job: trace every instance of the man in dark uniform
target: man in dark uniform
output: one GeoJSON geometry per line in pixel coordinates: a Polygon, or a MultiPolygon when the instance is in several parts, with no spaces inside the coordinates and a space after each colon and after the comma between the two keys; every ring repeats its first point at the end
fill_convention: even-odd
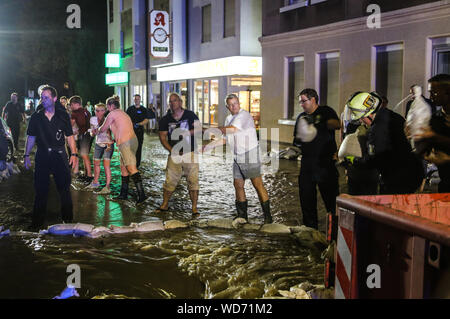
{"type": "Polygon", "coordinates": [[[144,139],[144,128],[147,124],[149,122],[148,117],[147,109],[141,105],[141,97],[138,93],[134,97],[135,104],[129,107],[126,112],[130,117],[132,121],[135,133],[137,137],[138,141],[138,148],[136,154],[137,167],[139,168],[141,160],[142,152],[142,147],[144,139]]]}
{"type": "Polygon", "coordinates": [[[450,74],[439,74],[428,80],[430,96],[431,101],[437,106],[441,106],[441,109],[432,115],[430,122],[430,128],[421,134],[413,137],[418,140],[423,140],[429,143],[432,147],[432,151],[425,156],[425,160],[434,163],[438,168],[440,180],[438,187],[438,192],[443,193],[450,193],[450,74]]]}
{"type": "Polygon", "coordinates": [[[328,212],[334,216],[336,213],[336,197],[339,193],[338,172],[335,165],[335,161],[337,149],[335,138],[335,130],[340,129],[340,122],[336,113],[330,106],[318,106],[319,98],[317,92],[313,89],[305,89],[299,95],[299,102],[305,111],[298,116],[294,132],[294,140],[293,144],[301,148],[302,153],[301,164],[299,179],[299,190],[300,200],[303,217],[303,224],[308,227],[318,229],[317,202],[317,192],[316,187],[318,186],[328,212]],[[309,138],[303,137],[299,126],[301,120],[306,122],[308,127],[317,134],[309,138]]]}
{"type": "Polygon", "coordinates": [[[4,106],[2,117],[6,120],[7,124],[11,130],[12,136],[13,136],[14,146],[17,151],[18,148],[18,142],[20,134],[20,125],[22,121],[26,123],[25,111],[23,106],[18,102],[18,93],[11,93],[11,100],[4,106]]]}
{"type": "Polygon", "coordinates": [[[32,224],[31,228],[36,229],[42,226],[45,220],[49,185],[50,174],[53,174],[56,186],[60,196],[61,204],[61,213],[63,221],[67,223],[71,223],[73,216],[73,207],[70,191],[71,177],[69,165],[76,165],[78,162],[78,155],[69,116],[63,109],[54,106],[57,100],[57,92],[53,87],[47,86],[42,89],[41,98],[42,104],[44,108],[32,115],[28,126],[26,148],[24,156],[24,162],[26,170],[31,168],[30,153],[36,142],[37,150],[35,157],[35,168],[34,177],[35,199],[34,203],[32,224]],[[65,148],[65,138],[66,136],[71,150],[70,160],[68,160],[65,148]]]}

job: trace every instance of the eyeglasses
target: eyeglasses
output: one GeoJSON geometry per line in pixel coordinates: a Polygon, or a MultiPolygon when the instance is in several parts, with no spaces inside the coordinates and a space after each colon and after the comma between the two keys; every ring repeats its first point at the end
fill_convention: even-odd
{"type": "Polygon", "coordinates": [[[100,112],[100,111],[104,112],[106,110],[102,109],[98,110],[96,108],[95,112],[100,112]]]}
{"type": "Polygon", "coordinates": [[[310,101],[310,99],[306,99],[308,100],[299,100],[299,103],[300,105],[306,103],[308,101],[310,101]]]}

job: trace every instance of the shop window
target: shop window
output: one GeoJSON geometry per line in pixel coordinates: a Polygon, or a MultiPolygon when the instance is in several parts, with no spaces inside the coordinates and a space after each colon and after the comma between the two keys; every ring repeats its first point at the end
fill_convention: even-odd
{"type": "Polygon", "coordinates": [[[210,118],[209,123],[214,125],[218,125],[218,121],[219,97],[219,81],[217,80],[211,80],[211,99],[210,114],[210,118]]]}
{"type": "Polygon", "coordinates": [[[375,89],[381,96],[386,96],[388,100],[395,104],[402,99],[403,93],[402,89],[403,85],[403,44],[392,44],[390,45],[376,46],[375,49],[376,54],[375,61],[376,65],[375,72],[375,89]]]}
{"type": "Polygon", "coordinates": [[[235,36],[235,1],[237,0],[224,0],[224,38],[235,36]]]}
{"type": "Polygon", "coordinates": [[[339,56],[340,58],[339,52],[332,52],[326,53],[319,54],[319,105],[327,105],[331,107],[336,111],[340,110],[339,109],[339,56]]]}
{"type": "Polygon", "coordinates": [[[299,114],[303,111],[298,102],[298,95],[304,87],[304,56],[300,56],[296,57],[291,57],[287,59],[288,93],[288,119],[296,119],[299,114]]]}
{"type": "Polygon", "coordinates": [[[209,42],[211,42],[211,4],[207,5],[202,7],[202,43],[209,42]]]}
{"type": "Polygon", "coordinates": [[[260,86],[262,85],[262,81],[261,77],[244,77],[240,78],[232,78],[231,81],[231,86],[260,86]]]}
{"type": "Polygon", "coordinates": [[[432,48],[432,76],[439,74],[450,74],[450,37],[446,37],[444,38],[437,38],[432,40],[433,45],[432,48]]]}

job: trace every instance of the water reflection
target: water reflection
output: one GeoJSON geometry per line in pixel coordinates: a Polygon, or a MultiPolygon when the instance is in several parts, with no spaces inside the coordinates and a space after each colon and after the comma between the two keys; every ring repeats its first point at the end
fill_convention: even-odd
{"type": "MultiPolygon", "coordinates": [[[[84,238],[34,237],[25,236],[0,239],[0,298],[50,298],[60,293],[67,279],[66,266],[75,263],[82,268],[82,287],[79,291],[83,298],[120,296],[144,298],[257,298],[276,295],[279,289],[288,290],[290,286],[306,281],[321,283],[323,276],[323,264],[319,257],[320,252],[299,244],[290,236],[270,236],[252,232],[191,228],[185,230],[158,232],[150,234],[125,234],[99,240],[92,240],[84,238]],[[32,285],[32,289],[21,289],[25,285],[32,285]]],[[[171,200],[169,213],[159,214],[154,211],[161,204],[167,154],[160,145],[157,136],[146,137],[147,141],[143,152],[142,174],[146,191],[150,198],[143,204],[137,207],[134,203],[134,184],[130,183],[130,201],[112,201],[112,195],[100,196],[81,190],[72,190],[75,221],[100,226],[121,226],[139,222],[176,219],[182,221],[191,221],[190,203],[186,182],[182,180],[171,200]]],[[[200,220],[231,218],[235,215],[234,190],[230,165],[217,156],[204,157],[200,167],[200,189],[199,200],[200,220]]],[[[273,217],[275,222],[291,225],[301,225],[297,182],[298,162],[280,161],[280,171],[270,173],[270,168],[264,167],[264,181],[271,198],[273,217]]],[[[25,172],[0,185],[0,224],[15,230],[26,228],[31,218],[30,213],[33,203],[32,172],[25,172]]],[[[246,188],[249,205],[249,220],[255,223],[262,223],[262,214],[256,192],[248,181],[246,188]]],[[[47,218],[48,224],[60,223],[58,196],[52,182],[47,218]]],[[[111,164],[114,181],[120,181],[119,159],[116,153],[111,164]]],[[[324,228],[324,211],[319,201],[320,227],[324,228]]],[[[119,193],[120,183],[111,185],[113,193],[119,193]]],[[[105,183],[102,176],[99,183],[105,183]]]]}

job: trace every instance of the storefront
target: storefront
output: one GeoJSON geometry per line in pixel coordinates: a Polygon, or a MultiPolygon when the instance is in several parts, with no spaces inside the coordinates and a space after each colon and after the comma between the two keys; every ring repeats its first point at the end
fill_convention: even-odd
{"type": "Polygon", "coordinates": [[[222,126],[228,113],[224,100],[228,94],[234,93],[239,96],[241,107],[250,112],[255,120],[255,124],[259,128],[260,116],[261,69],[261,58],[247,57],[230,57],[221,59],[198,62],[165,67],[161,67],[157,69],[158,81],[162,81],[163,110],[166,111],[168,107],[167,102],[167,97],[170,92],[178,92],[182,97],[184,106],[189,109],[195,112],[204,126],[222,126]]]}

